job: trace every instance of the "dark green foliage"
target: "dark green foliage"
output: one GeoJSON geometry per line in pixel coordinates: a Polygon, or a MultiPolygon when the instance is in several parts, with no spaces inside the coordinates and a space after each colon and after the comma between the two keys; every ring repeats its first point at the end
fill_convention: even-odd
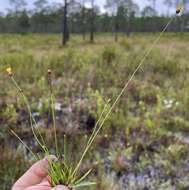
{"type": "MultiPolygon", "coordinates": [[[[93,9],[89,8],[79,1],[70,1],[68,0],[67,4],[66,11],[64,11],[64,4],[47,4],[47,1],[40,0],[35,2],[35,9],[27,11],[24,1],[14,1],[16,2],[14,10],[10,10],[6,15],[0,15],[0,32],[24,33],[28,32],[47,33],[59,33],[66,29],[67,37],[69,37],[68,33],[79,33],[83,35],[83,39],[86,39],[86,34],[90,32],[90,36],[94,37],[94,32],[115,32],[115,39],[118,40],[118,33],[123,33],[128,35],[132,32],[158,32],[162,30],[162,29],[170,18],[169,16],[158,16],[155,9],[149,6],[145,7],[140,13],[139,6],[131,0],[122,0],[114,1],[108,0],[105,8],[112,14],[104,13],[100,12],[100,8],[96,6],[96,2],[94,2],[93,9]],[[63,26],[63,21],[66,21],[67,28],[63,26]],[[63,20],[63,16],[66,18],[65,15],[67,15],[67,19],[63,20]]],[[[181,17],[175,18],[174,23],[170,26],[168,30],[176,32],[181,31],[188,31],[188,22],[189,16],[187,12],[181,17]]]]}

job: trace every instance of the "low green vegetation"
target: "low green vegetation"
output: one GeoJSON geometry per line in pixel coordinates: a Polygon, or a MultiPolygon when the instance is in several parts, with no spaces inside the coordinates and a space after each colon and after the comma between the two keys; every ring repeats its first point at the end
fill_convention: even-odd
{"type": "MultiPolygon", "coordinates": [[[[53,136],[53,123],[51,116],[47,78],[47,70],[52,69],[52,82],[56,99],[55,106],[58,142],[61,150],[64,147],[63,135],[67,136],[69,160],[75,164],[80,157],[81,149],[86,143],[106,103],[110,107],[144,55],[145,49],[149,48],[158,34],[132,34],[129,39],[125,35],[120,36],[119,41],[115,43],[111,35],[98,35],[94,44],[83,41],[78,35],[74,35],[66,47],[61,47],[60,36],[43,34],[13,35],[5,34],[0,36],[0,72],[0,139],[1,143],[0,170],[0,186],[2,190],[10,189],[12,184],[34,160],[32,156],[18,140],[10,133],[9,129],[14,130],[25,143],[36,153],[42,157],[42,152],[36,143],[31,130],[26,106],[6,74],[6,67],[12,67],[14,77],[21,87],[29,100],[33,115],[37,122],[37,127],[42,133],[51,152],[55,154],[55,144],[53,136]],[[19,168],[15,167],[19,164],[19,168]]],[[[183,190],[189,188],[189,158],[189,117],[188,112],[189,98],[189,80],[188,76],[189,68],[188,64],[189,54],[187,50],[189,35],[185,34],[166,33],[159,43],[157,44],[148,58],[137,74],[104,126],[101,132],[97,137],[93,146],[88,153],[79,172],[83,174],[90,169],[94,169],[89,176],[89,181],[95,181],[96,185],[86,189],[116,190],[127,189],[131,190],[154,189],[174,189],[183,190]]]]}

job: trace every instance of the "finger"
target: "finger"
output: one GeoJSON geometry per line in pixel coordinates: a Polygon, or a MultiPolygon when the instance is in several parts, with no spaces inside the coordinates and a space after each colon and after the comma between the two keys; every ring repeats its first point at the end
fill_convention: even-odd
{"type": "Polygon", "coordinates": [[[37,184],[40,184],[45,177],[47,177],[48,173],[49,165],[49,160],[53,160],[54,161],[56,157],[54,156],[49,156],[45,158],[44,159],[39,161],[32,166],[20,179],[16,182],[12,189],[13,190],[23,190],[28,187],[31,186],[33,186],[37,184]]]}
{"type": "Polygon", "coordinates": [[[66,186],[62,186],[60,185],[55,187],[51,190],[69,190],[66,186]]]}
{"type": "Polygon", "coordinates": [[[48,182],[45,182],[38,185],[34,186],[32,186],[28,187],[23,190],[51,190],[51,188],[48,182]]]}
{"type": "Polygon", "coordinates": [[[44,182],[48,182],[50,185],[52,181],[50,176],[48,176],[46,177],[41,181],[44,182]]]}
{"type": "Polygon", "coordinates": [[[33,186],[29,187],[24,189],[25,190],[51,190],[51,187],[39,186],[33,186]]]}

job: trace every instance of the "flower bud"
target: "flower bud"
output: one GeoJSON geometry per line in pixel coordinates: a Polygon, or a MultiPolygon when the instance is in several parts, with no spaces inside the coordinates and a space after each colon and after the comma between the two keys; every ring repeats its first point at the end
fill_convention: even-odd
{"type": "Polygon", "coordinates": [[[13,68],[9,67],[6,69],[6,71],[10,77],[11,76],[13,75],[12,70],[12,69],[13,68]]]}

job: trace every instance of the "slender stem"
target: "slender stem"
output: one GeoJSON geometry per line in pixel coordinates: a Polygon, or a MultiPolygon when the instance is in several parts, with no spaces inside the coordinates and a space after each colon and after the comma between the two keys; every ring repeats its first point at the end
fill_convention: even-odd
{"type": "Polygon", "coordinates": [[[59,155],[58,144],[57,139],[56,124],[55,111],[55,107],[54,103],[53,94],[51,94],[51,110],[52,112],[53,126],[54,131],[55,145],[57,157],[59,155]]]}
{"type": "Polygon", "coordinates": [[[77,165],[74,171],[73,172],[72,176],[74,176],[77,171],[78,170],[83,159],[89,148],[87,147],[90,147],[92,143],[92,142],[95,137],[96,132],[95,132],[97,129],[98,125],[103,117],[104,114],[108,105],[107,103],[106,103],[100,115],[100,116],[95,125],[93,132],[90,137],[88,141],[85,149],[83,154],[82,155],[83,158],[81,158],[79,163],[77,165]]]}
{"type": "Polygon", "coordinates": [[[55,140],[55,147],[57,156],[59,156],[58,144],[57,137],[56,124],[55,109],[54,98],[53,93],[53,89],[51,77],[51,71],[48,75],[49,84],[50,92],[51,109],[51,111],[53,123],[54,136],[55,140]]]}
{"type": "Polygon", "coordinates": [[[74,176],[77,172],[80,167],[81,164],[85,156],[92,144],[99,132],[108,118],[124,93],[129,85],[132,81],[138,71],[141,67],[145,61],[146,59],[152,51],[156,44],[160,39],[164,33],[167,29],[170,24],[171,24],[175,17],[174,17],[170,19],[170,20],[164,28],[160,34],[157,38],[153,43],[151,47],[146,51],[143,58],[142,58],[134,72],[132,74],[128,81],[127,81],[125,85],[118,96],[117,97],[115,101],[105,116],[98,129],[91,140],[90,139],[90,143],[89,143],[84,151],[84,152],[73,173],[72,176],[74,176]]]}
{"type": "Polygon", "coordinates": [[[145,61],[146,59],[152,51],[155,46],[159,40],[160,40],[162,36],[174,19],[174,16],[167,24],[160,34],[157,38],[152,45],[149,50],[147,50],[142,59],[139,63],[139,64],[129,79],[126,83],[124,87],[118,96],[108,112],[102,122],[99,128],[103,128],[102,127],[109,116],[119,101],[122,96],[126,90],[128,86],[129,86],[136,74],[139,70],[145,61]]]}
{"type": "Polygon", "coordinates": [[[67,152],[67,139],[65,134],[64,136],[64,162],[67,166],[67,161],[68,157],[67,152]]]}
{"type": "Polygon", "coordinates": [[[19,92],[22,96],[25,104],[26,104],[29,114],[30,118],[30,122],[33,135],[37,142],[44,151],[46,152],[45,147],[44,149],[45,142],[44,144],[44,140],[40,132],[39,133],[39,129],[38,132],[42,141],[42,143],[41,143],[36,134],[35,129],[33,125],[34,122],[35,126],[37,125],[35,119],[32,114],[30,106],[27,98],[23,92],[23,91],[19,86],[17,82],[15,80],[13,76],[11,76],[11,79],[13,83],[19,92]]]}
{"type": "Polygon", "coordinates": [[[29,150],[29,152],[33,155],[36,160],[38,160],[37,156],[35,155],[33,151],[28,147],[30,146],[27,146],[21,138],[12,130],[10,130],[13,135],[22,143],[27,150],[29,150]]]}
{"type": "Polygon", "coordinates": [[[99,118],[96,123],[92,133],[87,143],[87,145],[91,143],[90,142],[92,138],[95,133],[96,129],[97,129],[98,125],[103,117],[104,114],[108,105],[107,103],[106,103],[99,117],[99,118]]]}

